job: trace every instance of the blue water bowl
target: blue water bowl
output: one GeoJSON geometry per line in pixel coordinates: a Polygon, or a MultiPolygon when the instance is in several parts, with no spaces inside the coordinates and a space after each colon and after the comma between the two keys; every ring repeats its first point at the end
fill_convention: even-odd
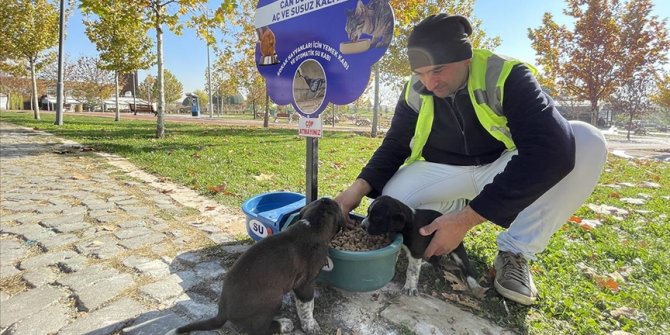
{"type": "Polygon", "coordinates": [[[249,236],[256,241],[260,240],[266,237],[280,232],[291,215],[297,213],[306,203],[306,198],[303,194],[279,191],[260,194],[246,200],[242,205],[242,210],[246,216],[246,226],[249,236]]]}

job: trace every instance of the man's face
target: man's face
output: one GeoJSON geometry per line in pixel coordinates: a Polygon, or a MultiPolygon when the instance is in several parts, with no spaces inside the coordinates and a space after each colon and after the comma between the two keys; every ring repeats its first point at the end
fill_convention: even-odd
{"type": "Polygon", "coordinates": [[[423,85],[437,97],[444,98],[456,92],[466,81],[468,74],[469,65],[471,60],[467,59],[459,62],[421,67],[414,70],[414,73],[419,76],[419,78],[423,85]]]}

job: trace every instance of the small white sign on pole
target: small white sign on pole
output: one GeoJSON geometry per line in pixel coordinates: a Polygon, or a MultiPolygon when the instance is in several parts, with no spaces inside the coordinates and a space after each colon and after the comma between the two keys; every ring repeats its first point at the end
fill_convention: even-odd
{"type": "Polygon", "coordinates": [[[313,118],[300,117],[299,122],[299,135],[305,137],[318,137],[318,138],[322,137],[322,126],[321,117],[313,118]]]}

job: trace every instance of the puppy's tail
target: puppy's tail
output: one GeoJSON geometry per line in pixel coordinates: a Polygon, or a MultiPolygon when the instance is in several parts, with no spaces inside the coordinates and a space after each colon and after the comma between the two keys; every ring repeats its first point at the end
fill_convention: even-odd
{"type": "Polygon", "coordinates": [[[173,331],[165,335],[180,334],[185,334],[197,330],[211,330],[219,328],[223,326],[227,321],[222,315],[217,315],[217,316],[209,319],[197,321],[182,327],[177,328],[176,331],[177,332],[173,331]]]}

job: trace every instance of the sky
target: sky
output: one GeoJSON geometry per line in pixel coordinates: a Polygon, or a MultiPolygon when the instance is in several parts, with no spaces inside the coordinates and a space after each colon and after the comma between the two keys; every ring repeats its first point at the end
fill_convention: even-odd
{"type": "MultiPolygon", "coordinates": [[[[474,16],[482,21],[482,27],[489,36],[499,36],[502,40],[501,45],[494,51],[532,64],[535,60],[535,54],[527,33],[528,28],[536,28],[540,26],[543,14],[547,12],[552,13],[556,21],[560,24],[571,25],[570,18],[563,15],[562,11],[566,6],[564,1],[556,0],[535,1],[531,0],[475,0],[474,16]]],[[[165,29],[164,40],[164,66],[177,77],[184,87],[184,94],[199,89],[204,91],[206,83],[207,57],[207,48],[204,42],[197,38],[195,32],[190,29],[184,29],[183,35],[177,36],[165,29]]],[[[94,57],[98,55],[95,45],[90,42],[86,36],[81,14],[77,9],[74,14],[67,22],[67,33],[64,45],[64,51],[71,62],[82,56],[94,57]]],[[[670,0],[654,0],[653,14],[662,19],[666,17],[670,21],[670,0]]],[[[155,75],[155,67],[148,70],[140,71],[138,76],[140,83],[148,74],[155,75]]],[[[211,52],[210,61],[213,65],[215,54],[211,52]]],[[[156,35],[151,30],[152,40],[156,35]]],[[[210,1],[210,5],[221,2],[210,1]]],[[[670,22],[665,23],[670,30],[670,22]]]]}

